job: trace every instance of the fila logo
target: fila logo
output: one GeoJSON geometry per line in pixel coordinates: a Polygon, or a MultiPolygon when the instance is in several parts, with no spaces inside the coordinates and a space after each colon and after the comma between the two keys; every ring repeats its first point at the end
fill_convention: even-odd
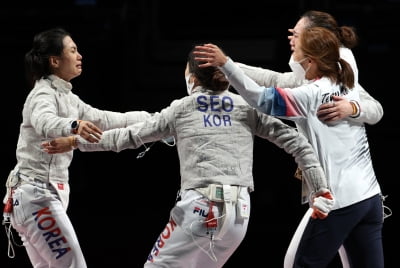
{"type": "Polygon", "coordinates": [[[194,207],[193,213],[196,214],[197,214],[198,212],[199,216],[207,217],[208,215],[205,210],[198,207],[194,207]]]}

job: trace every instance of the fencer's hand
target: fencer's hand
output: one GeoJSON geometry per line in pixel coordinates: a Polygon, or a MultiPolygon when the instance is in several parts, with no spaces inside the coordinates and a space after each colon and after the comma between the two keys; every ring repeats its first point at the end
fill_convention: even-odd
{"type": "Polygon", "coordinates": [[[101,129],[89,121],[82,121],[84,120],[80,121],[78,131],[77,129],[77,134],[89,142],[94,143],[98,143],[101,137],[102,133],[101,129]]]}
{"type": "Polygon", "coordinates": [[[73,150],[76,146],[76,137],[74,136],[70,136],[68,137],[62,137],[56,138],[50,141],[43,142],[41,145],[44,151],[50,154],[64,153],[73,150]]]}
{"type": "Polygon", "coordinates": [[[333,197],[329,190],[327,190],[322,193],[321,193],[314,196],[312,205],[313,211],[311,217],[315,219],[317,218],[321,219],[325,219],[328,215],[331,210],[332,209],[335,202],[333,197]]]}
{"type": "Polygon", "coordinates": [[[326,122],[330,122],[339,120],[347,117],[352,115],[353,112],[353,108],[350,102],[346,99],[340,96],[333,96],[333,102],[326,103],[319,106],[317,113],[318,118],[322,121],[326,122]]]}
{"type": "Polygon", "coordinates": [[[303,179],[302,171],[298,166],[297,168],[294,175],[295,178],[301,180],[303,179]]]}
{"type": "Polygon", "coordinates": [[[208,67],[213,66],[217,67],[222,66],[228,61],[227,57],[219,47],[213,44],[210,43],[202,45],[199,45],[195,47],[195,51],[192,52],[195,56],[195,60],[199,61],[200,62],[199,67],[208,67]]]}

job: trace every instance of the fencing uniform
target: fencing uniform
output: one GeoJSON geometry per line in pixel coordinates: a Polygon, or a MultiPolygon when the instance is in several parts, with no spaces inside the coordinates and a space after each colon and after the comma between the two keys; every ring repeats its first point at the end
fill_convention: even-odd
{"type": "Polygon", "coordinates": [[[295,122],[299,131],[307,137],[314,148],[326,173],[329,187],[336,199],[333,209],[325,220],[310,220],[305,228],[297,253],[294,267],[326,267],[343,243],[351,266],[360,267],[383,267],[383,255],[381,233],[383,218],[381,198],[381,190],[373,169],[366,132],[364,124],[345,119],[330,123],[324,123],[319,120],[316,113],[320,105],[331,101],[331,95],[340,95],[359,102],[359,90],[355,88],[347,93],[341,93],[340,86],[334,84],[327,78],[322,78],[293,89],[274,87],[269,88],[261,87],[243,73],[241,69],[229,59],[227,63],[221,68],[235,89],[253,106],[265,113],[291,120],[295,122]]]}
{"type": "Polygon", "coordinates": [[[325,177],[308,141],[294,129],[278,119],[261,113],[247,104],[242,97],[227,90],[217,95],[197,86],[191,95],[172,102],[170,106],[155,114],[149,120],[124,128],[105,131],[99,143],[91,144],[78,137],[78,148],[82,151],[119,151],[130,148],[137,148],[146,143],[155,141],[171,136],[175,137],[179,157],[181,181],[180,190],[180,199],[171,210],[170,218],[151,250],[144,267],[205,268],[222,267],[237,248],[245,236],[250,214],[250,192],[254,191],[253,173],[252,175],[254,136],[256,135],[275,144],[293,156],[298,164],[304,168],[308,177],[315,181],[323,181],[326,187],[325,177]]]}
{"type": "Polygon", "coordinates": [[[68,170],[73,156],[73,152],[49,155],[41,149],[42,142],[61,136],[67,136],[72,135],[71,122],[78,119],[91,121],[103,130],[118,127],[123,127],[150,116],[147,112],[136,112],[120,113],[98,110],[85,103],[76,95],[72,91],[72,84],[52,75],[37,81],[27,98],[22,113],[23,121],[20,127],[20,132],[16,152],[17,164],[10,174],[6,184],[7,188],[7,193],[4,199],[4,203],[12,199],[13,210],[10,216],[11,224],[19,233],[26,249],[33,267],[85,268],[86,264],[72,225],[66,213],[69,200],[69,179],[68,170]]]}

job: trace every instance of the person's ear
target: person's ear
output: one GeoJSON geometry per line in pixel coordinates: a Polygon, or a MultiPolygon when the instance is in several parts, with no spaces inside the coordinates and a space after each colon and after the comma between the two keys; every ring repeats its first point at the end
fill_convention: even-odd
{"type": "Polygon", "coordinates": [[[315,65],[315,61],[311,58],[309,58],[305,61],[307,61],[307,65],[310,66],[311,66],[315,65]]]}
{"type": "Polygon", "coordinates": [[[50,56],[49,59],[49,63],[52,68],[57,68],[59,66],[60,58],[57,56],[50,56]]]}
{"type": "Polygon", "coordinates": [[[198,86],[199,84],[198,80],[196,76],[192,75],[191,79],[192,77],[192,81],[194,85],[194,87],[198,86]]]}

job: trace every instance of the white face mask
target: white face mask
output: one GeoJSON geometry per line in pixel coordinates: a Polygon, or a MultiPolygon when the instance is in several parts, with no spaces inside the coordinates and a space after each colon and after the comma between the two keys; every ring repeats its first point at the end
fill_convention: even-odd
{"type": "Polygon", "coordinates": [[[187,91],[188,95],[191,95],[194,85],[194,82],[190,83],[189,81],[191,76],[191,74],[189,74],[185,76],[186,83],[187,87],[187,91]]]}
{"type": "Polygon", "coordinates": [[[293,55],[292,55],[289,61],[289,65],[291,69],[294,74],[296,80],[300,80],[303,81],[307,78],[305,78],[306,73],[309,69],[309,66],[306,71],[300,63],[307,59],[305,58],[303,59],[298,62],[293,59],[293,55]]]}

